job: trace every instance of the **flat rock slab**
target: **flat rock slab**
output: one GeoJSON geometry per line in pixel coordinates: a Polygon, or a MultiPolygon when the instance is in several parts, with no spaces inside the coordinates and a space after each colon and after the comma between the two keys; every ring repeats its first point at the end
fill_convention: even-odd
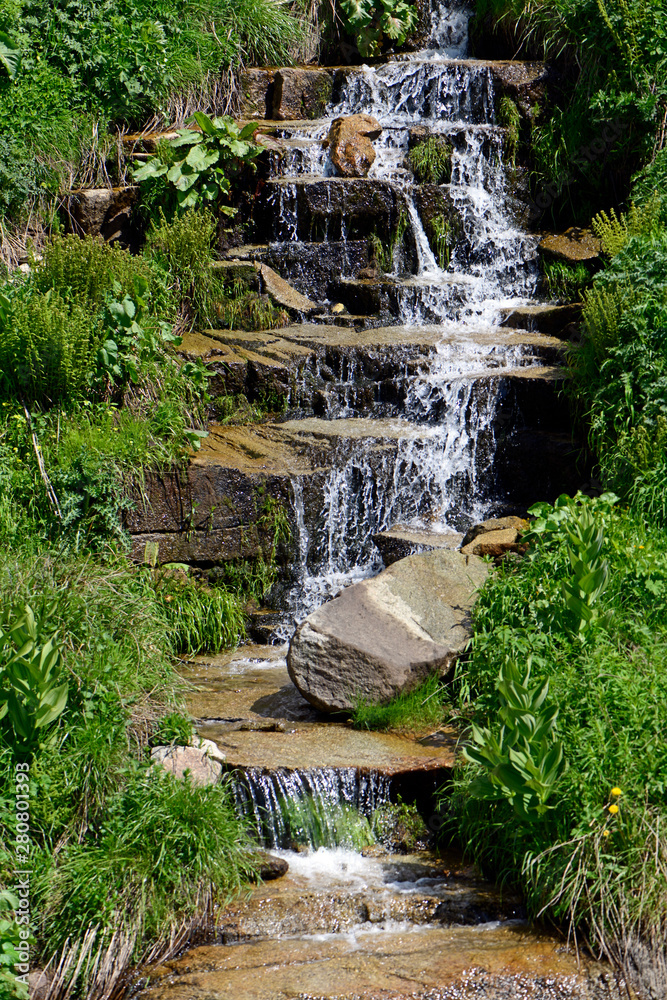
{"type": "Polygon", "coordinates": [[[390,529],[373,535],[372,540],[379,550],[386,567],[410,555],[436,549],[458,549],[463,538],[460,532],[445,533],[414,529],[408,526],[395,525],[390,529]]]}
{"type": "Polygon", "coordinates": [[[339,597],[313,612],[298,627],[291,641],[287,660],[290,677],[301,694],[320,711],[351,711],[359,698],[375,703],[386,703],[400,693],[412,690],[435,672],[443,674],[450,669],[469,637],[469,614],[477,591],[488,575],[488,567],[476,557],[443,549],[402,559],[371,580],[366,580],[343,591],[339,597]]]}
{"type": "Polygon", "coordinates": [[[286,647],[242,646],[237,651],[214,657],[199,657],[181,671],[191,686],[185,702],[200,736],[212,740],[224,754],[226,769],[299,770],[335,767],[374,771],[389,777],[399,777],[413,771],[441,774],[443,781],[453,764],[458,734],[452,729],[445,729],[436,743],[397,735],[353,730],[345,723],[320,714],[299,693],[289,679],[285,661],[286,647]],[[238,728],[254,720],[259,724],[282,721],[284,725],[270,729],[238,728]]]}

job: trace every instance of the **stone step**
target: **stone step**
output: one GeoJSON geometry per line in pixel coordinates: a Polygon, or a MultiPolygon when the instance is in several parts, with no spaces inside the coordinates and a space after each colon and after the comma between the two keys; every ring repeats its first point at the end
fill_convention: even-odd
{"type": "Polygon", "coordinates": [[[267,181],[253,208],[255,236],[258,241],[295,240],[313,242],[363,239],[373,234],[384,240],[390,239],[397,225],[402,207],[402,196],[389,181],[364,178],[325,178],[315,175],[305,175],[297,179],[273,178],[267,181]]]}
{"type": "Polygon", "coordinates": [[[581,303],[573,303],[565,305],[547,304],[534,304],[501,310],[503,327],[533,331],[539,330],[549,335],[563,339],[567,339],[574,334],[581,318],[582,307],[581,303]]]}
{"type": "Polygon", "coordinates": [[[266,292],[276,304],[286,309],[292,314],[307,316],[321,309],[321,305],[315,302],[295,289],[292,285],[267,264],[250,259],[246,261],[224,260],[214,262],[213,269],[223,273],[228,273],[233,277],[252,278],[258,277],[260,290],[266,292]]]}
{"type": "Polygon", "coordinates": [[[456,81],[461,92],[466,90],[470,75],[488,78],[488,97],[492,94],[498,100],[505,95],[529,107],[543,99],[547,71],[543,63],[505,60],[432,60],[409,57],[405,60],[389,61],[370,70],[363,66],[295,67],[272,69],[248,69],[242,74],[240,88],[243,95],[242,115],[251,119],[298,120],[318,119],[328,112],[338,113],[343,97],[359,82],[364,83],[370,73],[382,81],[395,75],[397,80],[412,76],[421,76],[420,96],[424,102],[429,100],[428,88],[440,79],[450,78],[456,81]]]}
{"type": "Polygon", "coordinates": [[[395,562],[408,556],[418,553],[432,551],[436,549],[459,549],[464,534],[456,532],[445,533],[425,530],[419,530],[413,527],[397,524],[387,531],[377,533],[372,536],[372,540],[380,552],[385,566],[390,566],[395,562]]]}
{"type": "MultiPolygon", "coordinates": [[[[327,324],[323,315],[321,324],[306,323],[263,332],[210,330],[202,334],[189,332],[184,335],[181,351],[190,359],[201,358],[213,374],[208,388],[212,396],[243,394],[250,399],[276,399],[289,408],[329,415],[332,407],[341,404],[358,415],[387,415],[400,413],[408,387],[408,379],[423,369],[440,347],[461,344],[462,352],[471,345],[498,350],[482,356],[476,377],[492,376],[503,369],[503,353],[509,350],[526,366],[541,360],[542,377],[550,370],[554,378],[559,376],[563,344],[557,339],[526,331],[520,332],[496,328],[388,327],[357,329],[355,316],[341,316],[342,325],[327,324]]],[[[512,377],[519,377],[520,368],[512,368],[512,377]]],[[[528,366],[526,374],[536,371],[528,366]]]]}

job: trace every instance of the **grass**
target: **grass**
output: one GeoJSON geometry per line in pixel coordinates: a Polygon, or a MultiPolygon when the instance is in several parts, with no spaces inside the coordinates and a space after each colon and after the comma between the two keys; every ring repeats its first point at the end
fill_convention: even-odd
{"type": "Polygon", "coordinates": [[[394,731],[408,733],[420,733],[441,725],[444,719],[443,700],[444,689],[441,678],[434,674],[425,682],[410,692],[399,695],[386,704],[372,704],[358,697],[352,716],[353,728],[383,731],[394,731]]]}

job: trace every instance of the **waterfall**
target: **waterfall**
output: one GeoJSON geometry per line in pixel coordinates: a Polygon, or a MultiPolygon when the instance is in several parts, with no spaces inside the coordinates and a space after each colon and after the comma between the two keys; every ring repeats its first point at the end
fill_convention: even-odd
{"type": "MultiPolygon", "coordinates": [[[[384,131],[374,143],[376,158],[367,179],[350,182],[359,185],[381,182],[392,187],[414,251],[405,255],[394,245],[391,272],[382,279],[397,322],[408,327],[441,326],[444,338],[438,349],[404,380],[408,385],[405,403],[390,429],[373,420],[348,435],[343,427],[323,483],[320,516],[314,521],[304,516],[301,483],[293,482],[300,578],[287,599],[292,613],[299,619],[347,585],[377,572],[382,564],[371,537],[398,523],[439,533],[459,531],[488,515],[494,505],[493,473],[497,439],[496,427],[507,391],[507,379],[514,369],[542,363],[529,350],[479,336],[498,325],[502,309],[527,303],[535,293],[537,283],[536,238],[519,229],[513,219],[502,150],[505,132],[494,120],[494,77],[488,64],[466,59],[471,8],[454,0],[430,0],[431,28],[424,49],[375,66],[362,65],[339,70],[340,81],[325,119],[278,131],[288,145],[284,156],[276,160],[274,234],[281,246],[312,248],[313,225],[302,218],[309,183],[330,185],[318,194],[318,205],[331,204],[332,186],[348,183],[336,177],[324,142],[332,117],[364,113],[376,116],[384,131]],[[456,227],[456,240],[447,260],[438,259],[419,211],[420,190],[410,169],[409,149],[426,135],[435,135],[451,145],[451,178],[435,189],[456,227]],[[405,264],[417,260],[411,273],[405,264]]],[[[354,418],[355,369],[352,363],[336,388],[335,403],[326,405],[325,416],[332,421],[354,418]]],[[[351,227],[340,207],[335,239],[345,248],[351,227]]],[[[342,253],[341,264],[355,280],[354,255],[342,253]]],[[[327,217],[315,227],[322,241],[332,231],[327,217]]],[[[307,279],[305,264],[296,270],[304,285],[307,279]]],[[[310,248],[302,259],[312,259],[310,248]]]]}
{"type": "Polygon", "coordinates": [[[329,847],[361,847],[374,841],[368,820],[376,809],[389,802],[390,779],[376,772],[363,772],[355,768],[325,768],[297,771],[277,769],[267,773],[255,767],[236,772],[234,787],[237,808],[249,821],[257,838],[268,847],[279,848],[298,844],[312,848],[329,847]]]}

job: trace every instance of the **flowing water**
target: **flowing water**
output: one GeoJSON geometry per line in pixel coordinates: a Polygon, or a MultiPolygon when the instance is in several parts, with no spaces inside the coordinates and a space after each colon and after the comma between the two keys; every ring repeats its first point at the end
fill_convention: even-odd
{"type": "MultiPolygon", "coordinates": [[[[310,185],[325,183],[327,204],[331,206],[318,237],[346,247],[351,220],[336,208],[340,182],[323,143],[333,117],[364,112],[377,118],[384,131],[374,143],[377,155],[368,179],[388,184],[399,205],[407,237],[394,248],[388,276],[394,322],[410,327],[437,323],[444,340],[430,361],[410,380],[404,407],[397,416],[399,443],[397,451],[379,458],[372,434],[344,452],[332,467],[324,487],[323,511],[318,524],[307,526],[303,514],[302,486],[296,477],[292,483],[301,571],[286,601],[297,621],[344,586],[376,573],[382,564],[371,536],[396,524],[447,534],[463,530],[503,505],[493,485],[497,430],[509,379],[518,369],[545,364],[535,349],[507,345],[499,335],[495,343],[479,345],[479,334],[498,325],[503,310],[532,301],[537,283],[536,237],[520,229],[513,219],[503,155],[504,130],[495,123],[493,78],[488,65],[467,58],[469,6],[433,0],[430,35],[425,49],[380,65],[348,68],[325,120],[280,129],[288,151],[274,160],[274,245],[291,247],[291,261],[312,253],[312,221],[305,218],[304,195],[310,185]],[[457,222],[458,238],[449,260],[436,260],[419,213],[419,192],[407,160],[411,132],[416,126],[448,139],[452,144],[451,181],[439,189],[457,222]]],[[[289,273],[301,291],[312,294],[307,267],[292,267],[289,273]]],[[[354,417],[354,412],[339,406],[332,419],[354,417]]],[[[342,251],[343,279],[353,255],[342,251]]],[[[348,385],[354,385],[354,372],[348,373],[348,385]]]]}

